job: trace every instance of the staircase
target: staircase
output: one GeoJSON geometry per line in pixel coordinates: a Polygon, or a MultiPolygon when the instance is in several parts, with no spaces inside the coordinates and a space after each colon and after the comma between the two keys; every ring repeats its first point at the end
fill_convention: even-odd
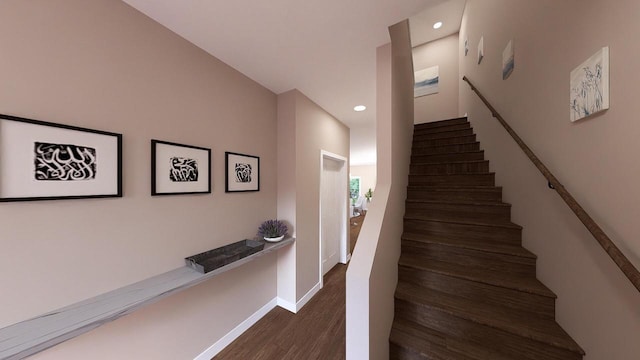
{"type": "Polygon", "coordinates": [[[584,352],[555,321],[555,295],[536,278],[536,256],[521,246],[521,227],[510,221],[510,205],[501,201],[501,187],[495,187],[494,177],[467,118],[415,125],[398,281],[395,297],[395,317],[390,338],[390,359],[487,360],[542,360],[551,359],[564,360],[583,359],[584,352]]]}

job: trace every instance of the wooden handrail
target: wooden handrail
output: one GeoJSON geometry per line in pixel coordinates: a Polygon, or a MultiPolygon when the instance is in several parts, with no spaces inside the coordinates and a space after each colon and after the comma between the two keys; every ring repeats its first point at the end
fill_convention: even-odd
{"type": "Polygon", "coordinates": [[[493,117],[497,119],[548,181],[551,188],[557,191],[560,196],[585,226],[633,285],[640,291],[640,273],[591,217],[557,179],[515,132],[498,112],[471,82],[465,75],[462,79],[467,82],[471,88],[478,96],[491,112],[493,117]]]}

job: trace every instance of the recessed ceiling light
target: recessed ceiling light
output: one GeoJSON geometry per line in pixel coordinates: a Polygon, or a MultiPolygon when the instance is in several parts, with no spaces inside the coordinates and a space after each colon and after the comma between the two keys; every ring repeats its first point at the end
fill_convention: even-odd
{"type": "Polygon", "coordinates": [[[437,21],[439,22],[434,23],[433,27],[434,29],[438,29],[442,27],[443,23],[441,21],[437,21]]]}
{"type": "Polygon", "coordinates": [[[366,110],[366,106],[362,105],[359,105],[354,107],[354,111],[360,112],[366,110]]]}

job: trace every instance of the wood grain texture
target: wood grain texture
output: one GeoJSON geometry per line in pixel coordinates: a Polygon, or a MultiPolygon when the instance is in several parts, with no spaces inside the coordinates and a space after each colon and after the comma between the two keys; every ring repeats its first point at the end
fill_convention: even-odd
{"type": "Polygon", "coordinates": [[[345,359],[345,287],[346,265],[338,264],[324,276],[324,288],[322,288],[296,315],[277,306],[226,348],[212,359],[218,360],[294,360],[303,359],[316,360],[333,359],[337,360],[345,359]]]}
{"type": "Polygon", "coordinates": [[[477,94],[484,104],[488,107],[492,114],[501,124],[512,137],[532,162],[549,182],[569,207],[580,220],[629,280],[636,288],[640,293],[640,272],[620,250],[601,228],[566,189],[543,163],[524,142],[497,111],[465,75],[462,79],[467,82],[473,91],[477,94]]]}
{"type": "Polygon", "coordinates": [[[500,360],[513,359],[582,359],[584,353],[580,347],[555,321],[555,294],[536,279],[536,256],[521,246],[522,227],[511,222],[509,204],[501,202],[501,188],[494,186],[494,174],[489,172],[489,165],[477,144],[471,150],[464,144],[473,130],[455,119],[420,127],[420,136],[415,138],[405,210],[404,227],[395,298],[395,317],[390,338],[390,359],[500,360]],[[429,143],[435,139],[446,139],[448,145],[429,143]]]}

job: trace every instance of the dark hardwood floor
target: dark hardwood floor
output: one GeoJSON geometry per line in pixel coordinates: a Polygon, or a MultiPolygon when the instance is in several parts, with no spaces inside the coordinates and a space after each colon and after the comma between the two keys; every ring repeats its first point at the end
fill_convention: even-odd
{"type": "Polygon", "coordinates": [[[345,283],[346,265],[338,264],[324,276],[324,287],[296,314],[291,313],[279,307],[275,308],[221,352],[214,359],[218,360],[227,359],[281,360],[316,359],[345,359],[345,283]]]}
{"type": "MultiPolygon", "coordinates": [[[[340,360],[345,358],[345,278],[347,266],[339,263],[325,275],[323,287],[296,315],[279,307],[275,308],[211,360],[297,360],[301,359],[310,360],[340,360]]],[[[350,219],[350,243],[352,252],[361,228],[365,215],[361,215],[350,219]]]]}

